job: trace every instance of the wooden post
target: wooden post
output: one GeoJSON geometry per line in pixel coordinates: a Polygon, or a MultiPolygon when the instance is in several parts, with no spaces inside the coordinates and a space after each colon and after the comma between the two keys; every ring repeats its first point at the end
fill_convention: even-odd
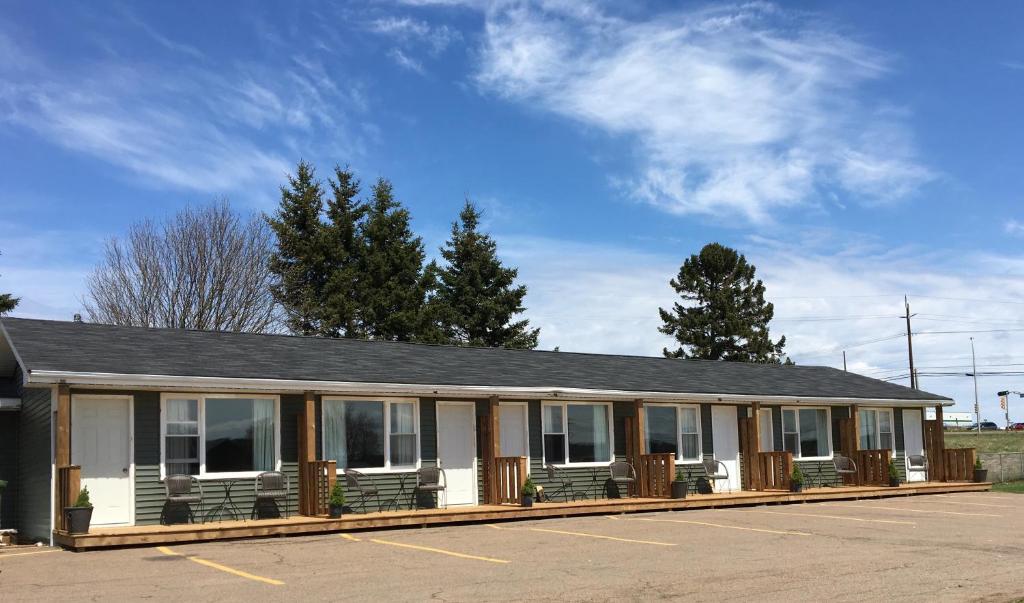
{"type": "Polygon", "coordinates": [[[71,398],[69,385],[59,384],[58,389],[56,427],[56,439],[55,462],[57,466],[66,466],[71,464],[71,398]]]}
{"type": "Polygon", "coordinates": [[[485,443],[484,449],[485,463],[485,470],[490,478],[484,481],[489,487],[485,489],[485,497],[488,504],[500,504],[499,483],[496,458],[501,456],[500,437],[500,400],[498,396],[490,396],[488,400],[489,441],[485,443]]]}
{"type": "Polygon", "coordinates": [[[749,458],[746,463],[750,476],[748,480],[751,490],[763,490],[763,480],[761,474],[761,467],[759,462],[757,462],[760,451],[761,445],[760,410],[760,402],[754,401],[751,406],[752,414],[751,428],[753,432],[750,437],[750,450],[746,453],[749,458]]]}
{"type": "Polygon", "coordinates": [[[316,413],[315,409],[316,397],[315,392],[307,391],[305,395],[305,400],[303,414],[299,417],[298,426],[299,431],[298,441],[299,486],[298,490],[300,514],[311,516],[317,513],[317,504],[311,484],[314,476],[309,474],[310,463],[316,459],[316,413]]]}
{"type": "Polygon", "coordinates": [[[943,409],[941,404],[937,404],[935,408],[935,433],[937,454],[935,454],[936,459],[928,458],[930,471],[939,476],[937,481],[948,481],[947,476],[945,462],[944,421],[943,416],[943,409]]]}
{"type": "Polygon", "coordinates": [[[859,445],[861,430],[858,405],[854,404],[850,406],[850,410],[853,426],[853,439],[851,451],[854,457],[859,449],[859,445]]]}

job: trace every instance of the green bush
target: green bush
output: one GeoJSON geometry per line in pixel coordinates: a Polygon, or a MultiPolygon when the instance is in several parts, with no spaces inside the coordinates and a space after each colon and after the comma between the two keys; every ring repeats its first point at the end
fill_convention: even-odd
{"type": "Polygon", "coordinates": [[[534,496],[537,490],[536,486],[533,482],[531,477],[528,477],[524,483],[521,490],[521,496],[534,496]]]}
{"type": "Polygon", "coordinates": [[[676,472],[675,477],[675,481],[684,481],[686,480],[686,476],[685,472],[681,469],[677,469],[676,472]]]}
{"type": "Polygon", "coordinates": [[[346,503],[344,490],[341,484],[336,482],[331,491],[329,503],[334,506],[343,506],[346,503]]]}
{"type": "Polygon", "coordinates": [[[888,473],[890,479],[898,479],[899,475],[896,464],[894,460],[890,460],[888,466],[888,473]]]}
{"type": "Polygon", "coordinates": [[[794,464],[794,468],[791,475],[791,482],[795,484],[803,484],[805,479],[799,465],[794,464]]]}
{"type": "Polygon", "coordinates": [[[3,480],[0,480],[0,492],[2,492],[5,488],[7,485],[7,481],[3,480]]]}
{"type": "Polygon", "coordinates": [[[88,488],[84,486],[80,491],[76,500],[75,504],[72,506],[79,508],[91,508],[92,506],[91,501],[90,503],[88,488]]]}
{"type": "Polygon", "coordinates": [[[983,469],[983,466],[980,458],[976,457],[975,463],[974,466],[975,469],[983,469]]]}

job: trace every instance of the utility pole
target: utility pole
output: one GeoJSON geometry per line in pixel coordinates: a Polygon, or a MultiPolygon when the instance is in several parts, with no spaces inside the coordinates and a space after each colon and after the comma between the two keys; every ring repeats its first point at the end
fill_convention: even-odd
{"type": "Polygon", "coordinates": [[[980,409],[978,395],[977,375],[976,364],[975,351],[973,337],[970,338],[972,353],[972,365],[974,384],[975,411],[977,432],[980,436],[981,430],[980,409]]]}
{"type": "Polygon", "coordinates": [[[914,366],[912,342],[912,335],[910,318],[913,316],[910,312],[909,303],[905,295],[905,315],[902,317],[906,319],[907,340],[908,346],[910,385],[911,389],[918,389],[918,383],[916,373],[914,366]]]}
{"type": "Polygon", "coordinates": [[[843,369],[845,373],[847,371],[847,367],[846,352],[847,351],[843,350],[843,369]]]}

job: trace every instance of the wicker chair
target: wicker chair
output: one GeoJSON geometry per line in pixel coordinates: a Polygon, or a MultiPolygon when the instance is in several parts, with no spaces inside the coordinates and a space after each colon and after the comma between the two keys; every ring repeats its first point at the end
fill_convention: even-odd
{"type": "Polygon", "coordinates": [[[277,471],[261,472],[255,479],[255,498],[250,518],[256,519],[261,505],[267,502],[274,504],[279,500],[284,500],[285,517],[288,517],[288,500],[290,493],[290,482],[287,475],[277,471]]]}
{"type": "Polygon", "coordinates": [[[546,469],[549,481],[554,484],[550,493],[546,489],[544,492],[545,500],[549,501],[561,496],[564,498],[565,502],[576,501],[578,496],[585,500],[586,496],[585,493],[577,493],[574,489],[572,480],[566,472],[552,464],[547,464],[546,469]]]}
{"type": "Polygon", "coordinates": [[[708,481],[712,482],[714,491],[717,491],[717,481],[725,479],[728,484],[729,478],[729,474],[726,465],[720,461],[713,459],[703,459],[702,464],[705,472],[705,476],[708,481]]]}
{"type": "Polygon", "coordinates": [[[444,508],[447,508],[447,498],[446,487],[447,481],[445,475],[444,470],[438,467],[425,467],[417,470],[417,482],[413,492],[414,503],[417,509],[420,502],[417,495],[421,492],[432,493],[437,496],[437,503],[440,504],[441,492],[445,493],[444,500],[444,508]]]}
{"type": "Polygon", "coordinates": [[[858,472],[856,464],[850,457],[838,453],[833,455],[833,463],[837,481],[840,486],[843,482],[843,476],[848,475],[854,476],[855,479],[858,472]]]}
{"type": "Polygon", "coordinates": [[[628,492],[628,488],[636,483],[636,475],[632,464],[624,461],[615,461],[609,464],[610,480],[616,487],[620,495],[623,490],[624,485],[625,491],[628,492]]]}
{"type": "Polygon", "coordinates": [[[201,482],[193,476],[180,474],[173,474],[165,477],[164,481],[165,491],[165,502],[161,512],[160,523],[165,524],[167,508],[171,505],[184,505],[188,511],[190,522],[195,524],[195,513],[191,505],[197,505],[201,524],[204,520],[202,512],[203,496],[201,482]],[[193,493],[193,486],[197,490],[198,494],[193,493]]]}
{"type": "Polygon", "coordinates": [[[345,469],[346,491],[355,494],[358,498],[354,501],[353,508],[356,502],[362,511],[366,513],[366,504],[368,499],[376,497],[378,513],[381,511],[381,502],[379,489],[369,477],[358,471],[351,469],[345,469]]]}

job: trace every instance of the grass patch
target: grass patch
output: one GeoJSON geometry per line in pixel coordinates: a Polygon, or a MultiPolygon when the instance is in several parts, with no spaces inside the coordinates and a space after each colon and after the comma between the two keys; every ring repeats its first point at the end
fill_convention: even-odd
{"type": "Polygon", "coordinates": [[[945,436],[946,448],[977,448],[979,453],[1020,452],[1024,452],[1024,431],[998,431],[975,433],[977,432],[952,432],[946,431],[945,436]]]}
{"type": "Polygon", "coordinates": [[[992,491],[1015,493],[1020,494],[1024,494],[1024,481],[1010,481],[1012,482],[994,483],[992,487],[992,491]]]}

